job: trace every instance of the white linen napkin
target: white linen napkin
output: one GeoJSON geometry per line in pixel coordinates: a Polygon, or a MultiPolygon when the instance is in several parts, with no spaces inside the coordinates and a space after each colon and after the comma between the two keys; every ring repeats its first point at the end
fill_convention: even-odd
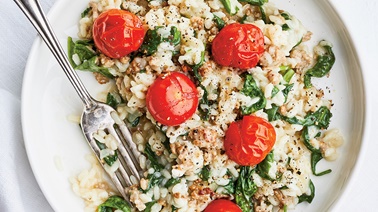
{"type": "Polygon", "coordinates": [[[0,159],[1,163],[0,170],[0,211],[10,212],[35,211],[53,211],[43,195],[35,179],[29,164],[23,141],[21,125],[20,110],[20,100],[15,96],[4,90],[0,90],[0,97],[2,104],[0,112],[0,129],[0,144],[1,148],[0,159]]]}
{"type": "MultiPolygon", "coordinates": [[[[0,57],[1,61],[0,70],[0,211],[5,212],[49,212],[53,210],[43,195],[36,181],[31,169],[26,153],[23,141],[21,122],[21,96],[22,80],[27,58],[32,44],[37,34],[32,26],[12,0],[2,1],[0,8],[0,57]]],[[[39,0],[46,12],[53,4],[56,0],[39,0]]]]}

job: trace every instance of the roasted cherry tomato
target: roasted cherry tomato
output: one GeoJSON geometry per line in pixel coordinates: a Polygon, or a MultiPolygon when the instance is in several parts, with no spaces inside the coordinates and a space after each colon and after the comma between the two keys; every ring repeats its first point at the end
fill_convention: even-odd
{"type": "Polygon", "coordinates": [[[242,120],[231,123],[226,133],[224,143],[225,151],[229,158],[239,164],[244,166],[248,165],[250,166],[255,165],[261,162],[271,150],[275,143],[276,137],[276,133],[274,128],[269,122],[262,118],[256,116],[251,115],[247,116],[244,116],[242,120]]]}
{"type": "Polygon", "coordinates": [[[223,199],[218,199],[213,201],[205,208],[204,212],[242,212],[238,205],[229,200],[223,199]]]}
{"type": "Polygon", "coordinates": [[[104,54],[109,57],[114,58],[119,58],[127,55],[132,52],[137,50],[143,42],[144,36],[146,32],[144,28],[141,20],[134,14],[124,10],[116,9],[112,9],[101,13],[95,21],[93,25],[92,31],[94,41],[97,48],[104,54]]]}
{"type": "Polygon", "coordinates": [[[261,30],[257,26],[250,24],[246,24],[234,23],[224,27],[221,31],[217,34],[212,43],[212,52],[214,60],[219,64],[223,66],[228,66],[242,69],[246,69],[251,68],[256,66],[262,53],[264,52],[264,36],[261,30]]]}
{"type": "Polygon", "coordinates": [[[176,72],[169,72],[163,76],[156,79],[154,83],[150,86],[147,92],[146,100],[146,104],[149,111],[156,121],[157,121],[164,125],[171,126],[175,126],[180,124],[184,122],[192,116],[196,111],[198,104],[198,92],[194,84],[187,76],[182,73],[176,72]]]}

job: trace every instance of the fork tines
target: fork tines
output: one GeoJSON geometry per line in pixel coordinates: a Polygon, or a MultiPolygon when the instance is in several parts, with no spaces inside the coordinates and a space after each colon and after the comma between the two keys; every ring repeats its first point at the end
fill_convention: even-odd
{"type": "Polygon", "coordinates": [[[126,193],[125,188],[139,183],[142,173],[142,169],[139,164],[139,157],[141,154],[137,149],[136,144],[132,140],[132,136],[125,123],[118,117],[117,112],[110,113],[114,121],[114,122],[105,127],[103,131],[101,132],[94,133],[90,142],[91,147],[94,149],[96,154],[102,165],[109,175],[114,184],[121,194],[125,199],[129,199],[126,193]],[[107,156],[116,156],[112,158],[114,163],[109,166],[105,160],[107,156]],[[113,154],[108,152],[112,152],[113,149],[113,154]]]}

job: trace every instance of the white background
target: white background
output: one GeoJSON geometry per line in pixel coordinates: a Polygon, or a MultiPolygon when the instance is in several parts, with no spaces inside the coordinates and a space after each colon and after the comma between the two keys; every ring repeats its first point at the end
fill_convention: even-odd
{"type": "MultiPolygon", "coordinates": [[[[37,34],[12,0],[2,0],[0,7],[0,58],[1,62],[0,69],[0,211],[15,211],[19,212],[26,211],[52,211],[36,183],[27,159],[23,143],[20,112],[22,80],[26,61],[32,44],[37,34]]],[[[376,94],[378,90],[378,36],[378,1],[372,0],[330,0],[335,6],[351,35],[358,53],[366,85],[367,109],[365,142],[362,148],[360,157],[357,163],[357,168],[353,174],[350,183],[334,211],[378,211],[376,206],[378,202],[378,183],[376,182],[378,173],[378,123],[378,112],[375,108],[378,104],[378,98],[376,94]]],[[[55,0],[41,0],[41,4],[46,11],[52,6],[55,0]]]]}

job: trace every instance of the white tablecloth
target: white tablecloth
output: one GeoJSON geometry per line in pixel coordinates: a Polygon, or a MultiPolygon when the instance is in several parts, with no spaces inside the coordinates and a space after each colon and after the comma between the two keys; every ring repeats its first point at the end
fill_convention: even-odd
{"type": "MultiPolygon", "coordinates": [[[[20,106],[23,73],[30,48],[36,36],[35,31],[12,0],[2,0],[0,8],[0,100],[0,211],[6,212],[41,211],[53,211],[44,197],[37,184],[29,164],[24,147],[21,127],[20,106]]],[[[378,118],[378,112],[375,108],[378,104],[378,97],[374,95],[378,89],[378,72],[377,68],[378,52],[378,2],[374,0],[361,0],[357,1],[331,0],[337,7],[355,42],[368,88],[367,94],[368,110],[367,124],[371,127],[367,130],[366,141],[361,157],[358,162],[358,168],[354,174],[350,185],[342,196],[341,203],[334,211],[378,211],[376,206],[378,202],[378,185],[376,181],[378,173],[378,153],[378,128],[376,122],[378,118]]],[[[52,6],[55,0],[41,0],[42,5],[46,11],[52,6]]]]}

